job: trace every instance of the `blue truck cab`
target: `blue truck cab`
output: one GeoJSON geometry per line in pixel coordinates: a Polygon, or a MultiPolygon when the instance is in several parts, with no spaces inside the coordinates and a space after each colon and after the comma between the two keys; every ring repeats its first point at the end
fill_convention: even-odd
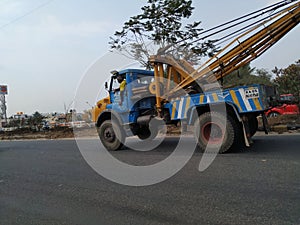
{"type": "Polygon", "coordinates": [[[127,124],[136,123],[139,116],[146,110],[152,110],[155,103],[154,95],[150,94],[148,88],[152,81],[153,83],[154,75],[153,71],[134,69],[128,69],[117,72],[119,76],[120,74],[126,81],[126,85],[124,93],[120,93],[120,91],[114,92],[115,87],[119,85],[116,81],[117,73],[112,76],[109,88],[110,104],[106,105],[106,109],[114,113],[118,114],[121,124],[127,124]],[[123,94],[124,98],[122,105],[119,104],[121,94],[123,94]]]}

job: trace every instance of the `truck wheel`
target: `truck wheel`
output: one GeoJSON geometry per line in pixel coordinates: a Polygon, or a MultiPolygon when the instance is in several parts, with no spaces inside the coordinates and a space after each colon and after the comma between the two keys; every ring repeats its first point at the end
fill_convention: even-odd
{"type": "Polygon", "coordinates": [[[204,151],[209,145],[209,150],[214,152],[216,151],[219,153],[224,153],[230,149],[234,144],[234,143],[238,143],[239,138],[238,133],[240,129],[237,123],[228,115],[226,116],[220,113],[214,112],[208,112],[201,115],[196,123],[195,132],[196,139],[201,150],[204,151]]]}
{"type": "Polygon", "coordinates": [[[153,129],[151,133],[150,129],[147,127],[141,127],[139,130],[138,135],[137,133],[138,138],[142,140],[147,140],[145,139],[151,140],[155,139],[158,133],[158,130],[157,129],[153,129]]]}
{"type": "Polygon", "coordinates": [[[125,143],[125,135],[123,129],[116,123],[110,120],[107,120],[103,122],[98,129],[98,134],[102,143],[107,150],[111,151],[115,151],[121,149],[123,146],[124,141],[125,143]]]}
{"type": "Polygon", "coordinates": [[[268,114],[268,117],[271,118],[275,118],[279,116],[280,114],[277,112],[272,112],[268,114]]]}

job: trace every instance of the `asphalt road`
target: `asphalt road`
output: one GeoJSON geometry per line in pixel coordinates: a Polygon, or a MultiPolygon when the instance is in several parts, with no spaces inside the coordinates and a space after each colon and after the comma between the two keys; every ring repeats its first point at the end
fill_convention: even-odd
{"type": "MultiPolygon", "coordinates": [[[[202,173],[197,170],[202,154],[197,151],[187,165],[178,173],[166,181],[155,185],[144,187],[132,187],[116,184],[103,178],[91,169],[81,155],[74,140],[24,141],[16,141],[0,142],[0,225],[15,224],[86,224],[225,224],[300,224],[300,134],[296,135],[282,135],[258,136],[254,138],[255,145],[249,149],[227,154],[219,155],[210,167],[202,173]]],[[[176,138],[168,138],[161,147],[153,151],[141,153],[129,149],[113,153],[117,157],[123,160],[148,162],[160,160],[170,154],[172,146],[176,145],[176,138]]]]}

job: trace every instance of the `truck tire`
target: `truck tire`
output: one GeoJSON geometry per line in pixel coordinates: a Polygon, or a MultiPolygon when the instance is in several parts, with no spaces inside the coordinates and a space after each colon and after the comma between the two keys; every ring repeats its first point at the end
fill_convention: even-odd
{"type": "Polygon", "coordinates": [[[98,134],[101,141],[105,148],[110,151],[115,151],[120,149],[123,147],[125,140],[125,134],[122,128],[120,125],[113,121],[109,120],[105,120],[100,126],[98,129],[98,134]]]}
{"type": "Polygon", "coordinates": [[[241,143],[240,142],[239,130],[241,134],[241,130],[236,121],[233,120],[231,116],[227,115],[226,116],[220,113],[216,112],[207,112],[199,116],[198,120],[195,125],[195,136],[199,146],[203,152],[209,145],[208,151],[211,152],[225,153],[235,144],[241,143]]]}
{"type": "Polygon", "coordinates": [[[271,112],[268,114],[268,118],[276,118],[280,116],[280,113],[276,112],[271,112]]]}

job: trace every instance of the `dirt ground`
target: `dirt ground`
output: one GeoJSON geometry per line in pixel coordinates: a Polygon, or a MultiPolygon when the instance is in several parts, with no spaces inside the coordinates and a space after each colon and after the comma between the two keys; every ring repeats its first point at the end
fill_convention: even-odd
{"type": "MultiPolygon", "coordinates": [[[[13,131],[4,132],[0,132],[0,140],[10,140],[43,139],[59,139],[63,138],[86,137],[97,137],[97,133],[95,128],[85,128],[77,129],[73,130],[72,128],[57,128],[47,131],[32,131],[29,129],[21,129],[13,131]]],[[[268,120],[271,132],[281,133],[288,132],[300,132],[300,115],[283,115],[276,118],[269,118],[268,120]]],[[[170,135],[176,135],[180,134],[180,127],[169,126],[167,132],[170,135]]],[[[262,123],[260,118],[258,118],[259,124],[259,128],[262,129],[262,123]]]]}
{"type": "Polygon", "coordinates": [[[28,129],[20,129],[12,131],[2,132],[0,134],[0,140],[15,140],[34,139],[50,139],[69,138],[74,138],[73,129],[69,128],[56,128],[48,131],[32,131],[28,129]]]}
{"type": "Polygon", "coordinates": [[[281,116],[274,118],[268,118],[268,123],[269,121],[270,126],[279,125],[298,125],[296,124],[300,125],[300,115],[281,115],[281,116]]]}

